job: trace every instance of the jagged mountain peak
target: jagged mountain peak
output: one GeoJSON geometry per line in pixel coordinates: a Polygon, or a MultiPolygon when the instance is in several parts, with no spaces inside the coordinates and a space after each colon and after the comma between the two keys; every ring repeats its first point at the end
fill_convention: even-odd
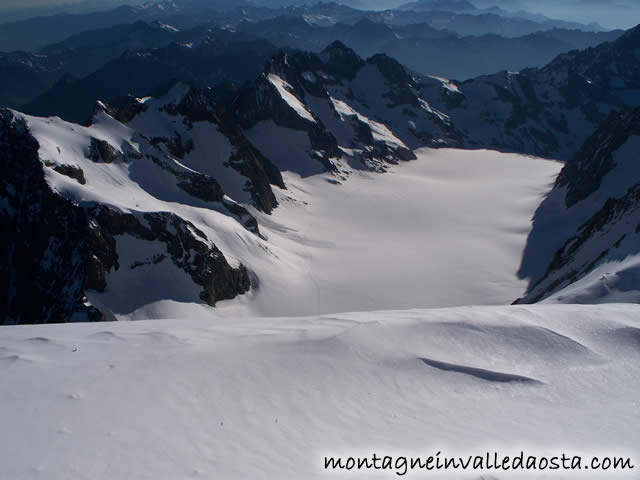
{"type": "Polygon", "coordinates": [[[637,26],[630,29],[626,31],[618,41],[621,42],[629,41],[640,42],[640,24],[637,25],[637,26]]]}
{"type": "Polygon", "coordinates": [[[334,41],[322,51],[321,58],[326,63],[326,67],[327,72],[333,75],[342,76],[348,78],[353,78],[362,66],[365,61],[357,55],[354,50],[348,47],[343,43],[339,41],[334,41]]]}
{"type": "Polygon", "coordinates": [[[342,42],[338,40],[335,40],[325,48],[321,53],[332,56],[345,57],[355,57],[360,58],[355,52],[354,50],[348,47],[342,42]]]}
{"type": "Polygon", "coordinates": [[[408,73],[405,67],[393,58],[385,54],[377,54],[366,60],[366,62],[370,64],[376,65],[387,81],[393,84],[405,84],[414,86],[415,84],[413,77],[408,73]]]}

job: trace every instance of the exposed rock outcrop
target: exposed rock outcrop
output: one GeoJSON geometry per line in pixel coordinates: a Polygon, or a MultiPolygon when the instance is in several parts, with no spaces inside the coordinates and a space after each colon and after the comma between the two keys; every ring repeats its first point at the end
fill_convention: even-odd
{"type": "Polygon", "coordinates": [[[0,323],[8,324],[65,322],[72,320],[103,320],[103,315],[84,301],[83,280],[87,270],[87,216],[80,207],[52,192],[45,180],[42,165],[38,156],[39,143],[29,132],[24,120],[15,116],[8,110],[0,109],[0,194],[2,201],[0,216],[3,226],[0,244],[2,253],[0,264],[0,323]]]}
{"type": "MultiPolygon", "coordinates": [[[[126,236],[162,245],[167,253],[153,256],[152,263],[171,262],[190,277],[194,284],[201,288],[200,299],[210,305],[245,293],[252,287],[248,271],[244,265],[232,267],[218,248],[193,224],[172,212],[123,213],[108,205],[79,204],[53,190],[46,179],[43,160],[39,156],[40,146],[24,119],[8,110],[0,109],[0,195],[1,199],[0,218],[5,226],[0,242],[3,252],[0,263],[0,323],[10,324],[105,320],[112,317],[99,311],[87,301],[86,291],[109,292],[110,274],[122,267],[117,239],[126,236]]],[[[109,165],[124,159],[124,154],[105,142],[91,137],[89,149],[91,160],[109,165]]],[[[82,185],[87,183],[82,169],[74,165],[60,165],[47,162],[48,166],[57,172],[72,178],[82,185]]],[[[249,228],[258,229],[247,217],[253,218],[239,205],[228,206],[236,215],[245,218],[249,228]]],[[[198,190],[193,194],[207,196],[208,188],[193,181],[189,187],[198,190]]],[[[222,195],[214,187],[213,196],[222,202],[222,195]]]]}

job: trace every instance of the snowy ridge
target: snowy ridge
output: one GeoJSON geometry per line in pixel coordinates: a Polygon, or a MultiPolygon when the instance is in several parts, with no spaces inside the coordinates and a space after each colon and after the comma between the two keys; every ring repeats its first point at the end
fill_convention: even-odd
{"type": "Polygon", "coordinates": [[[376,122],[360,114],[344,102],[330,97],[331,102],[343,122],[346,117],[353,116],[357,117],[358,120],[370,128],[375,141],[386,143],[386,144],[407,149],[408,147],[400,140],[384,125],[376,122]]]}
{"type": "Polygon", "coordinates": [[[312,122],[316,122],[312,115],[306,108],[290,91],[293,87],[274,74],[270,73],[268,76],[269,81],[275,86],[282,97],[287,103],[292,108],[303,118],[312,122]]]}

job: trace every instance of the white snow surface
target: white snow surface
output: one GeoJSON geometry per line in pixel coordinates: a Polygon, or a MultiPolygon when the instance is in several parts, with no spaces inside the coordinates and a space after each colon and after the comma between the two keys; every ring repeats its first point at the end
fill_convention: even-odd
{"type": "MultiPolygon", "coordinates": [[[[299,318],[217,318],[206,313],[176,320],[88,324],[3,327],[0,337],[0,459],[2,478],[26,480],[127,479],[246,479],[396,478],[395,474],[339,476],[322,472],[324,455],[382,454],[451,455],[495,449],[512,452],[515,448],[539,452],[592,452],[631,456],[637,466],[640,441],[640,307],[631,305],[594,306],[468,307],[451,309],[374,312],[299,318]]],[[[579,478],[619,478],[610,473],[579,478]]],[[[479,473],[449,478],[481,478],[479,473]]],[[[522,478],[514,474],[484,478],[522,478]]],[[[555,475],[532,478],[575,478],[555,475]]]]}
{"type": "Polygon", "coordinates": [[[561,167],[559,163],[524,156],[487,151],[437,150],[425,149],[417,152],[418,159],[392,168],[385,174],[355,171],[341,184],[335,185],[335,177],[325,174],[304,178],[292,173],[285,174],[286,191],[277,191],[280,205],[270,216],[257,214],[262,233],[269,239],[264,245],[270,254],[247,252],[249,256],[238,255],[254,270],[260,281],[258,288],[236,300],[220,303],[217,309],[225,313],[275,316],[323,314],[348,311],[509,304],[524,293],[528,281],[518,279],[516,274],[535,210],[561,167]]]}
{"type": "Polygon", "coordinates": [[[295,172],[303,176],[319,174],[325,170],[323,164],[312,156],[313,149],[307,132],[294,130],[277,125],[273,120],[265,120],[259,122],[244,133],[257,149],[282,171],[295,172]]]}
{"type": "Polygon", "coordinates": [[[638,288],[640,281],[640,255],[636,254],[627,256],[621,260],[612,259],[599,265],[582,278],[570,284],[565,288],[547,298],[542,302],[551,303],[595,304],[610,303],[640,303],[640,292],[638,288]]]}

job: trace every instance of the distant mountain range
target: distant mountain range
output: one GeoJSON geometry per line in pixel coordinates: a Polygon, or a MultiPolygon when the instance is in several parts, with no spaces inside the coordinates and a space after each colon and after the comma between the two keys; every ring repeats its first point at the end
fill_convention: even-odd
{"type": "Polygon", "coordinates": [[[187,43],[205,38],[208,30],[204,28],[180,32],[158,22],[147,23],[140,21],[133,24],[120,25],[97,30],[93,30],[75,35],[62,42],[44,47],[33,53],[19,52],[0,54],[0,105],[17,107],[31,101],[51,87],[63,77],[84,77],[97,70],[111,60],[118,58],[127,51],[162,47],[172,43],[187,43]]]}
{"type": "Polygon", "coordinates": [[[423,74],[435,75],[463,80],[503,69],[518,71],[524,68],[544,65],[560,54],[571,50],[582,49],[617,39],[623,31],[597,33],[572,30],[552,29],[514,38],[507,38],[496,35],[468,36],[461,37],[450,31],[437,29],[426,23],[403,25],[390,25],[365,19],[351,25],[341,23],[324,27],[312,25],[302,17],[280,17],[259,22],[241,22],[236,30],[265,38],[277,46],[297,48],[312,51],[319,51],[333,40],[339,40],[355,49],[357,53],[365,57],[380,53],[385,53],[396,58],[412,69],[423,74]]]}
{"type": "Polygon", "coordinates": [[[417,11],[403,9],[379,11],[360,10],[334,3],[325,3],[278,8],[269,3],[259,7],[248,2],[228,1],[211,3],[199,0],[182,0],[176,1],[149,2],[138,6],[123,6],[100,12],[78,13],[63,13],[55,15],[38,17],[0,24],[0,51],[9,52],[18,50],[31,51],[62,41],[68,37],[82,32],[141,21],[151,22],[155,20],[170,24],[180,29],[187,29],[202,24],[235,26],[242,21],[258,21],[283,16],[304,16],[310,23],[331,24],[341,23],[352,24],[366,18],[375,22],[396,25],[407,25],[417,23],[425,23],[437,29],[446,29],[464,36],[491,34],[516,37],[554,28],[577,29],[584,31],[602,31],[598,26],[554,20],[541,16],[515,14],[499,9],[466,11],[456,8],[456,3],[438,2],[427,5],[422,4],[417,11]]]}
{"type": "MultiPolygon", "coordinates": [[[[490,148],[564,159],[569,158],[612,110],[635,104],[640,87],[634,50],[638,34],[636,29],[628,32],[613,43],[605,43],[595,48],[561,55],[545,67],[524,70],[519,73],[502,72],[476,78],[463,82],[448,81],[412,74],[421,96],[449,118],[459,146],[490,148]]],[[[174,43],[162,48],[130,51],[83,79],[63,78],[53,88],[20,109],[34,115],[58,115],[68,120],[81,123],[87,120],[95,101],[130,94],[144,96],[174,80],[181,80],[202,87],[210,87],[229,79],[239,84],[255,77],[276,49],[270,43],[257,39],[263,31],[253,28],[252,33],[209,30],[204,41],[194,44],[174,43]]],[[[299,19],[277,19],[277,23],[291,33],[299,26],[305,33],[309,24],[299,19]]],[[[355,28],[372,26],[381,31],[388,31],[388,26],[361,21],[355,28]]],[[[252,25],[262,26],[267,33],[273,28],[269,22],[252,25]]],[[[372,42],[383,35],[375,30],[370,33],[372,42]]],[[[306,33],[296,38],[307,38],[306,33]]]]}
{"type": "MultiPolygon", "coordinates": [[[[523,28],[527,21],[534,23],[551,26],[555,28],[580,29],[584,29],[586,24],[553,19],[541,14],[534,14],[522,9],[518,10],[508,10],[495,5],[491,5],[483,8],[479,8],[473,3],[466,0],[418,0],[398,6],[396,10],[405,10],[419,12],[444,12],[467,15],[473,15],[479,17],[483,22],[490,23],[497,23],[495,16],[511,19],[513,22],[512,27],[517,28],[523,28]]],[[[593,22],[586,26],[595,31],[602,30],[602,28],[597,22],[593,22]]],[[[468,17],[462,17],[468,20],[469,21],[468,17]]]]}
{"type": "MultiPolygon", "coordinates": [[[[173,81],[180,80],[204,87],[226,82],[242,83],[254,78],[262,71],[264,64],[277,49],[268,42],[242,34],[211,28],[203,34],[198,33],[198,42],[175,42],[159,48],[147,48],[140,50],[127,50],[120,56],[108,62],[91,74],[81,79],[67,74],[48,90],[23,107],[25,111],[39,115],[57,115],[76,122],[85,122],[96,100],[130,94],[147,95],[173,81]]],[[[189,39],[188,31],[185,35],[175,34],[189,39]]],[[[140,28],[146,30],[146,26],[138,24],[140,28]]]]}
{"type": "MultiPolygon", "coordinates": [[[[0,54],[0,104],[38,114],[57,114],[74,121],[84,121],[96,99],[145,90],[149,91],[170,80],[179,79],[209,86],[224,80],[243,82],[255,76],[276,47],[293,48],[318,52],[337,39],[354,48],[361,56],[366,57],[382,52],[397,58],[416,72],[450,78],[464,79],[504,69],[517,71],[527,67],[543,65],[562,52],[592,46],[618,38],[622,31],[600,33],[553,29],[517,38],[505,38],[494,35],[475,37],[460,37],[449,31],[435,29],[426,24],[392,25],[362,19],[353,24],[328,22],[317,16],[317,7],[291,8],[295,15],[281,16],[260,21],[243,20],[231,31],[228,26],[199,26],[182,29],[158,21],[129,24],[88,31],[30,53],[20,52],[0,54]],[[229,57],[228,63],[221,62],[222,51],[247,53],[242,63],[229,57]],[[215,65],[186,67],[189,58],[214,61],[215,65]],[[186,48],[190,48],[183,61],[170,55],[180,55],[186,48]],[[138,72],[136,79],[125,73],[128,68],[138,72]],[[70,94],[76,99],[69,102],[70,94]]],[[[329,4],[325,13],[356,12],[345,7],[329,4]]]]}
{"type": "Polygon", "coordinates": [[[553,0],[472,0],[475,5],[485,8],[497,6],[510,11],[533,10],[538,13],[543,13],[554,18],[569,18],[575,21],[580,21],[590,23],[595,21],[606,27],[628,28],[635,24],[640,16],[640,6],[636,0],[565,0],[561,1],[553,0]]]}
{"type": "MultiPolygon", "coordinates": [[[[43,113],[53,112],[45,107],[64,87],[96,72],[127,52],[130,59],[134,51],[161,49],[172,43],[180,45],[206,43],[211,36],[221,36],[219,29],[241,32],[257,40],[262,38],[277,47],[319,52],[336,39],[354,48],[363,58],[385,52],[419,73],[463,80],[503,69],[514,71],[543,65],[562,52],[594,46],[617,38],[622,31],[602,32],[596,27],[553,20],[543,16],[521,13],[516,14],[500,8],[480,9],[465,1],[453,2],[423,1],[393,10],[375,11],[362,10],[335,3],[302,4],[297,6],[279,7],[227,1],[214,3],[198,0],[150,2],[133,6],[121,6],[100,12],[92,11],[83,14],[81,5],[70,10],[77,12],[31,18],[0,24],[0,105],[43,113]]],[[[89,108],[81,94],[77,110],[89,108]]],[[[237,75],[228,78],[235,81],[248,79],[237,75]]],[[[175,77],[169,66],[164,76],[175,77]]],[[[262,67],[261,63],[252,70],[253,74],[262,67]]],[[[259,63],[266,60],[258,54],[259,63]]]]}

